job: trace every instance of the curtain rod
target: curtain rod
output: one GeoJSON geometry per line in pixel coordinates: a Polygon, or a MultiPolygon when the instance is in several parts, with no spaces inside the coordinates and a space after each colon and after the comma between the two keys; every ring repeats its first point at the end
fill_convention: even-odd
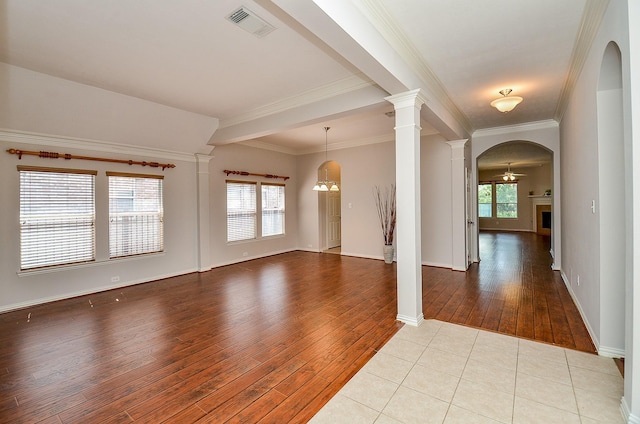
{"type": "Polygon", "coordinates": [[[286,181],[291,177],[285,176],[281,176],[270,174],[264,174],[250,173],[245,171],[241,171],[223,170],[223,171],[228,177],[231,173],[232,175],[253,176],[259,176],[267,178],[271,178],[276,179],[281,178],[286,181]]]}
{"type": "Polygon", "coordinates": [[[175,168],[175,164],[166,163],[166,164],[155,162],[139,161],[115,159],[107,158],[84,156],[75,155],[52,152],[38,151],[40,152],[32,151],[28,151],[10,148],[6,150],[8,153],[17,155],[21,160],[23,155],[28,155],[37,156],[43,158],[48,158],[55,159],[62,158],[66,160],[75,159],[99,161],[106,162],[119,163],[131,165],[136,165],[147,166],[155,168],[160,167],[164,170],[167,168],[175,168]]]}

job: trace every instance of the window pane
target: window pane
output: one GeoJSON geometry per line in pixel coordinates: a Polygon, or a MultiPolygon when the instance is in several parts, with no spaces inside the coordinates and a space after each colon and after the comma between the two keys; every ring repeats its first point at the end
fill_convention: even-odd
{"type": "Polygon", "coordinates": [[[517,218],[517,204],[498,204],[496,205],[497,209],[497,217],[500,218],[517,218]]]}
{"type": "Polygon", "coordinates": [[[285,202],[285,187],[281,185],[261,184],[262,200],[262,236],[268,236],[284,234],[285,202]]]}
{"type": "Polygon", "coordinates": [[[478,209],[479,217],[491,217],[492,215],[492,209],[491,204],[479,204],[478,209]]]}
{"type": "Polygon", "coordinates": [[[109,176],[109,249],[111,258],[163,251],[163,222],[162,179],[146,177],[135,177],[109,176]]]}
{"type": "Polygon", "coordinates": [[[256,184],[251,183],[227,182],[227,242],[252,239],[256,238],[256,184]]]}
{"type": "Polygon", "coordinates": [[[20,238],[21,266],[23,270],[49,266],[90,261],[95,260],[95,173],[76,173],[64,170],[63,172],[47,171],[20,170],[20,238]]]}
{"type": "Polygon", "coordinates": [[[478,211],[479,217],[492,217],[492,184],[488,184],[484,183],[478,185],[478,211]]]}
{"type": "Polygon", "coordinates": [[[517,183],[509,183],[505,184],[499,183],[501,184],[496,184],[496,203],[517,203],[517,183]]]}
{"type": "Polygon", "coordinates": [[[517,183],[501,183],[496,185],[496,216],[499,218],[517,218],[517,183]]]}

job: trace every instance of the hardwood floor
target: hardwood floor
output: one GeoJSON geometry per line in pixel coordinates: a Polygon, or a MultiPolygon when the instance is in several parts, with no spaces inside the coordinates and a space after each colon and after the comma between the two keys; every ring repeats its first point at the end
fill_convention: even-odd
{"type": "Polygon", "coordinates": [[[559,273],[551,269],[552,259],[549,253],[550,237],[531,233],[481,232],[480,237],[480,263],[472,264],[466,273],[431,267],[423,267],[423,308],[425,317],[484,329],[588,352],[595,352],[595,348],[577,309],[559,273]]]}
{"type": "MultiPolygon", "coordinates": [[[[173,278],[0,314],[0,423],[77,423],[306,422],[346,383],[401,326],[396,317],[395,264],[336,255],[294,252],[173,278]]],[[[557,273],[549,270],[548,239],[528,234],[482,234],[482,262],[466,273],[423,266],[425,316],[552,343],[593,352],[593,346],[578,314],[557,273]]]]}

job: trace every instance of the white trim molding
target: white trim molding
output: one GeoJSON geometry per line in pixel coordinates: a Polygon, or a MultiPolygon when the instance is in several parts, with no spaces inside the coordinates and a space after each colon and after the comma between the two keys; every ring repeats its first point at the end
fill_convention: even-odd
{"type": "Polygon", "coordinates": [[[398,314],[396,318],[399,321],[412,326],[417,327],[421,325],[424,321],[424,317],[422,313],[416,318],[411,317],[399,314],[398,314]]]}
{"type": "Polygon", "coordinates": [[[185,153],[145,147],[94,140],[33,133],[4,129],[0,129],[0,141],[34,145],[82,150],[123,154],[138,156],[152,156],[155,158],[188,162],[195,162],[196,160],[193,153],[185,153]]]}

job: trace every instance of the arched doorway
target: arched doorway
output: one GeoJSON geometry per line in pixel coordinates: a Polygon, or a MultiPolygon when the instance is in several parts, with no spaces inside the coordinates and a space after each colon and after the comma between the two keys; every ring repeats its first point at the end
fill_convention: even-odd
{"type": "Polygon", "coordinates": [[[553,203],[552,190],[554,179],[554,154],[549,149],[536,143],[520,140],[514,140],[491,147],[478,156],[476,166],[477,170],[478,192],[477,202],[478,230],[511,231],[526,231],[553,237],[553,203]]]}
{"type": "Polygon", "coordinates": [[[336,191],[318,191],[319,240],[322,252],[340,253],[341,241],[341,192],[342,188],[341,183],[341,168],[338,162],[330,160],[321,164],[318,169],[318,180],[335,182],[340,190],[336,191]]]}

